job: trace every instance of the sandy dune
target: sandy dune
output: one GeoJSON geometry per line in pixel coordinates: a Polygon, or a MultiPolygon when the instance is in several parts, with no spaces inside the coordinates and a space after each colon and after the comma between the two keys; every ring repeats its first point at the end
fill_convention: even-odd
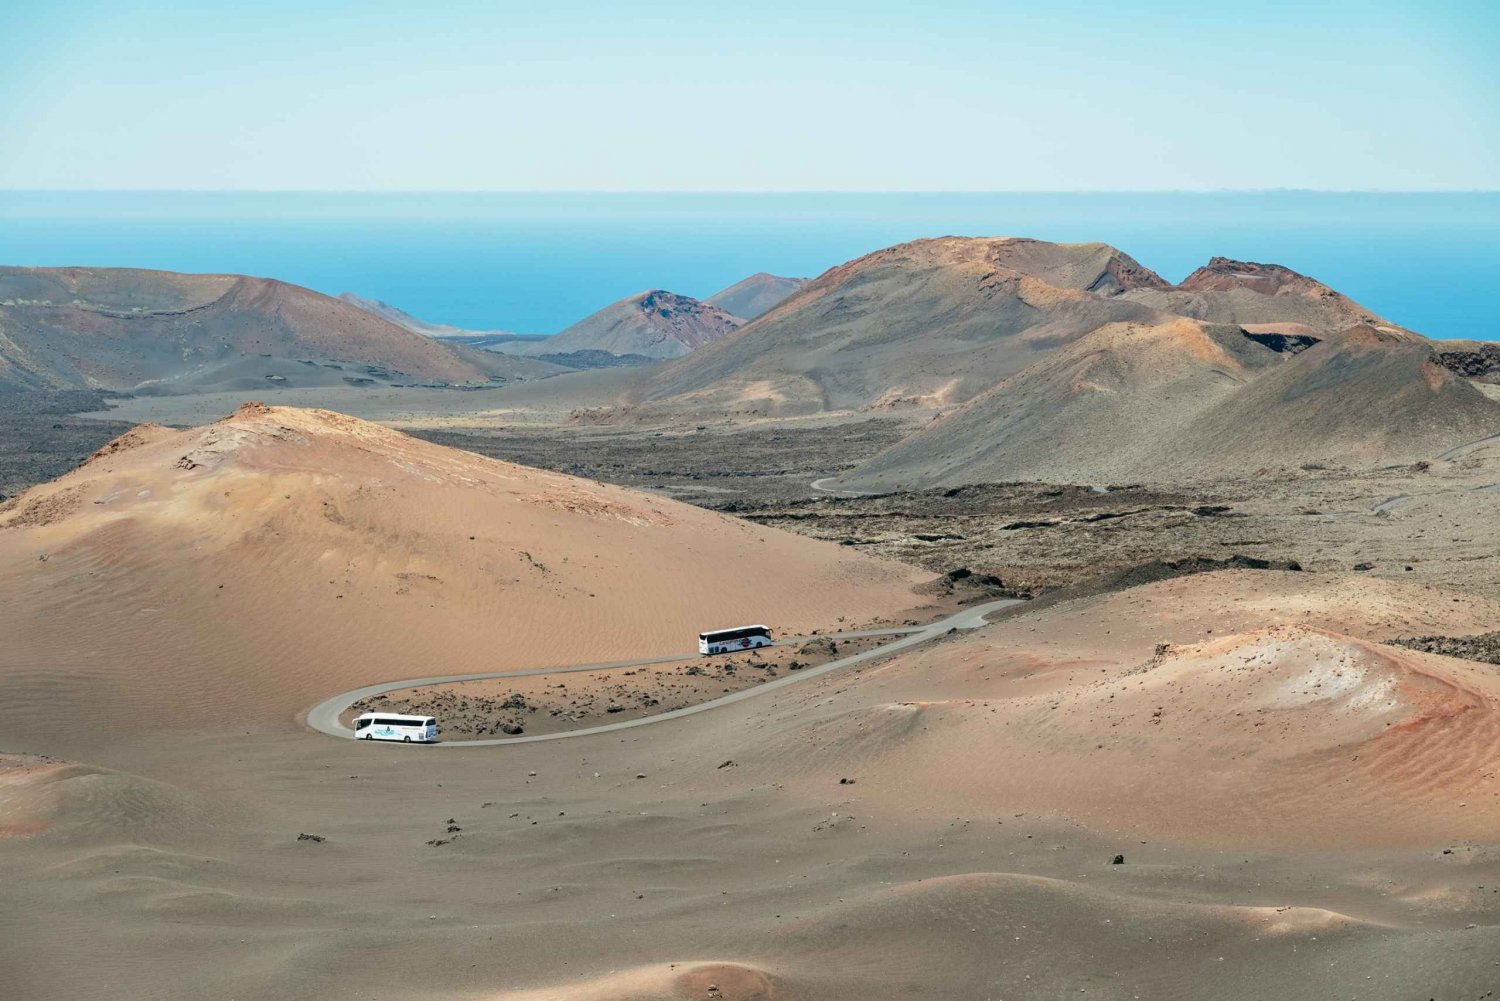
{"type": "Polygon", "coordinates": [[[419,441],[381,427],[327,412],[247,407],[222,422],[186,433],[141,427],[113,443],[78,471],[7,502],[0,517],[0,631],[10,639],[0,657],[0,691],[39,728],[210,728],[231,722],[287,721],[321,697],[359,684],[410,677],[641,657],[692,650],[699,630],[757,621],[794,634],[833,627],[844,614],[885,615],[915,605],[920,572],[648,495],[494,461],[419,441]]]}
{"type": "Polygon", "coordinates": [[[92,844],[174,839],[188,831],[199,832],[223,819],[211,801],[161,782],[126,773],[42,756],[0,754],[0,839],[45,837],[55,843],[92,844]]]}
{"type": "MultiPolygon", "coordinates": [[[[251,407],[204,429],[137,428],[72,474],[21,495],[0,511],[0,702],[7,708],[0,785],[0,961],[13,996],[30,999],[383,998],[393,1001],[829,1001],[925,998],[1477,997],[1492,989],[1500,946],[1500,683],[1491,667],[1382,644],[1401,635],[1460,636],[1494,630],[1500,603],[1425,584],[1357,575],[1239,570],[1190,576],[1003,613],[988,627],[699,714],[630,731],[501,748],[370,746],[306,731],[297,714],[333,691],[404,676],[589,662],[678,651],[702,625],[758,619],[792,632],[900,613],[917,603],[918,572],[640,493],[483,459],[332,413],[251,407]]],[[[1424,510],[1416,500],[1383,518],[1398,527],[1424,510]]]]}
{"type": "MultiPolygon", "coordinates": [[[[1421,585],[1315,574],[1238,571],[1187,577],[1012,615],[979,632],[698,716],[632,732],[537,745],[442,752],[334,740],[284,725],[227,729],[209,738],[184,729],[120,731],[93,752],[113,780],[154,791],[156,828],[98,828],[78,838],[63,815],[91,816],[81,796],[28,800],[32,825],[1,842],[0,956],[22,997],[277,997],[422,999],[640,1001],[1087,996],[1115,999],[1284,996],[1467,997],[1489,990],[1500,936],[1500,859],[1485,842],[1496,821],[1493,680],[1476,666],[1377,644],[1400,633],[1477,633],[1500,616],[1496,604],[1421,585]]],[[[101,769],[32,761],[10,785],[31,795],[101,769]]],[[[30,739],[42,750],[81,740],[56,728],[30,739]]],[[[67,691],[76,707],[99,695],[94,682],[67,691]]],[[[280,700],[301,682],[274,672],[280,700]]]]}
{"type": "Polygon", "coordinates": [[[737,963],[713,962],[682,962],[661,964],[614,973],[584,983],[571,983],[558,987],[507,993],[497,996],[493,1001],[658,1001],[670,1001],[705,998],[720,998],[726,1001],[794,1001],[795,995],[779,989],[774,979],[763,971],[737,963]]]}
{"type": "Polygon", "coordinates": [[[981,787],[990,801],[1069,818],[1094,830],[1147,833],[1223,845],[1413,844],[1439,837],[1484,838],[1500,820],[1500,682],[1487,666],[1380,645],[1375,640],[1432,628],[1439,633],[1476,633],[1500,614],[1496,604],[1418,585],[1237,570],[1168,581],[1020,616],[993,630],[903,657],[868,677],[857,693],[786,719],[785,747],[817,743],[825,760],[874,765],[889,804],[920,802],[961,814],[981,787]],[[958,757],[970,764],[960,773],[943,766],[958,757]]]}

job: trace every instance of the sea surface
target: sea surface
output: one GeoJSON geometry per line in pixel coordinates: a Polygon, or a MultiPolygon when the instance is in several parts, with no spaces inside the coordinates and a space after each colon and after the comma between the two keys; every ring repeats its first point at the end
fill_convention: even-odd
{"type": "Polygon", "coordinates": [[[1500,262],[1500,193],[1392,194],[1285,192],[1190,194],[918,194],[110,193],[0,192],[0,263],[43,266],[84,265],[253,274],[286,280],[332,294],[347,291],[388,302],[424,319],[468,328],[553,333],[614,300],[653,287],[704,297],[756,271],[809,277],[864,253],[905,240],[938,235],[1021,235],[1059,241],[1105,240],[1175,282],[1215,255],[1282,264],[1318,278],[1392,320],[1434,337],[1500,339],[1496,297],[1500,262]]]}

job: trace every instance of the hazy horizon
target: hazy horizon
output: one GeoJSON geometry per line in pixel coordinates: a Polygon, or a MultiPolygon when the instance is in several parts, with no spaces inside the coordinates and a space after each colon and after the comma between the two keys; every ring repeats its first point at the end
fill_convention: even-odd
{"type": "Polygon", "coordinates": [[[437,195],[452,196],[475,195],[672,195],[695,196],[734,195],[1072,195],[1202,195],[1231,194],[1408,195],[1471,195],[1500,194],[1500,188],[1327,188],[1277,187],[1211,188],[1075,188],[874,189],[862,190],[838,189],[604,189],[487,188],[465,189],[418,188],[403,189],[275,188],[123,188],[0,187],[0,194],[131,194],[152,195],[247,194],[292,195],[437,195]]]}
{"type": "Polygon", "coordinates": [[[1177,193],[562,193],[0,192],[0,264],[153,268],[172,271],[238,273],[274,277],[333,295],[345,291],[387,302],[430,322],[525,333],[554,333],[613,301],[654,287],[703,298],[757,271],[807,277],[888,245],[933,236],[1024,236],[1063,242],[1108,242],[1175,282],[1214,255],[1281,264],[1324,282],[1391,320],[1434,337],[1493,339],[1487,288],[1500,256],[1500,193],[1229,192],[1177,193]]]}

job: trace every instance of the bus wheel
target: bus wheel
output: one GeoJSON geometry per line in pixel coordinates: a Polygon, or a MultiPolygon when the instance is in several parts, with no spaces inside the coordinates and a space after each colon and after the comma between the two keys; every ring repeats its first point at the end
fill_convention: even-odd
{"type": "Polygon", "coordinates": [[[404,742],[411,742],[412,738],[409,736],[405,736],[403,739],[404,742]]]}
{"type": "Polygon", "coordinates": [[[372,740],[374,735],[366,733],[368,734],[363,735],[362,739],[367,740],[372,740]]]}

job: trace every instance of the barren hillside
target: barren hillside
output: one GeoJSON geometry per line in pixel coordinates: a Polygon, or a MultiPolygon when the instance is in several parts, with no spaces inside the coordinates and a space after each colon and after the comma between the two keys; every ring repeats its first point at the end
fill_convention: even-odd
{"type": "Polygon", "coordinates": [[[1180,319],[1157,325],[1109,325],[1089,334],[910,436],[843,479],[845,483],[866,489],[1025,480],[1074,483],[1183,482],[1314,463],[1363,466],[1433,459],[1446,450],[1500,432],[1500,405],[1443,366],[1429,343],[1367,328],[1353,328],[1299,351],[1277,350],[1235,326],[1180,319]]]}
{"type": "Polygon", "coordinates": [[[743,321],[720,308],[692,298],[661,290],[650,290],[613,303],[553,336],[537,342],[511,342],[495,345],[495,350],[521,355],[567,355],[584,352],[604,352],[611,355],[663,359],[680,357],[722,338],[739,328],[743,321]]]}
{"type": "Polygon", "coordinates": [[[746,321],[755,319],[781,303],[808,284],[809,279],[783,277],[761,272],[740,281],[708,297],[704,301],[746,321]]]}
{"type": "Polygon", "coordinates": [[[1123,253],[1103,244],[1064,245],[1016,238],[975,239],[950,237],[913,242],[882,250],[827,271],[786,302],[725,340],[663,369],[650,384],[645,398],[665,408],[793,413],[860,407],[945,406],[966,400],[1056,348],[1109,321],[1152,321],[1158,312],[1121,296],[1129,288],[1165,286],[1160,278],[1123,253]]]}
{"type": "Polygon", "coordinates": [[[247,405],[229,418],[203,428],[179,432],[143,425],[115,441],[75,472],[7,501],[0,512],[0,630],[10,639],[0,657],[0,694],[68,727],[123,727],[148,706],[154,720],[201,727],[232,718],[283,718],[322,696],[352,685],[431,674],[628,658],[694,650],[699,630],[755,621],[793,632],[830,627],[841,615],[892,613],[920,602],[909,589],[926,576],[918,571],[650,495],[483,458],[333,413],[247,405]],[[57,702],[45,692],[86,681],[93,688],[57,702]]]}
{"type": "Polygon", "coordinates": [[[340,300],[274,280],[232,275],[196,275],[126,269],[0,267],[0,389],[97,388],[167,393],[264,387],[389,383],[474,384],[499,378],[536,377],[560,370],[542,363],[507,359],[436,342],[340,300]]]}

